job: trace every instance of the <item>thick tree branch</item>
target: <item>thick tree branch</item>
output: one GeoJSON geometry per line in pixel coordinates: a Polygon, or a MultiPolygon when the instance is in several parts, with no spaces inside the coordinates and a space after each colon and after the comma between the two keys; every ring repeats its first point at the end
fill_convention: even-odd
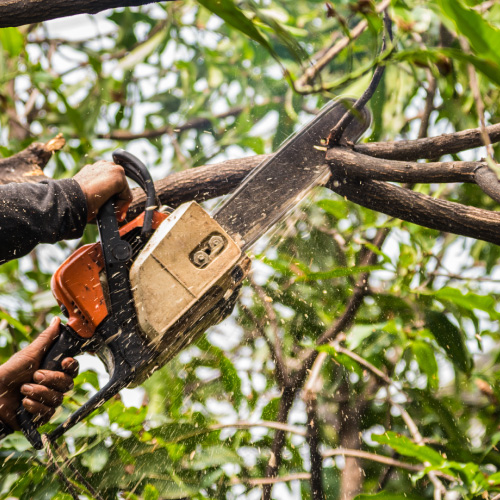
{"type": "Polygon", "coordinates": [[[95,14],[107,9],[120,7],[137,6],[153,3],[159,3],[155,0],[2,0],[0,3],[0,28],[12,27],[41,22],[53,19],[71,16],[79,14],[95,14]]]}
{"type": "Polygon", "coordinates": [[[351,201],[363,206],[403,220],[441,231],[471,237],[500,245],[500,236],[497,231],[500,223],[500,213],[465,206],[461,204],[433,198],[410,190],[379,181],[364,181],[356,179],[344,179],[340,181],[330,181],[328,187],[335,192],[351,201]]]}
{"type": "Polygon", "coordinates": [[[59,150],[64,146],[65,141],[61,134],[44,144],[42,143],[33,143],[24,150],[10,157],[6,158],[0,159],[0,184],[7,184],[13,182],[38,182],[48,178],[44,175],[43,170],[54,152],[59,150]]]}
{"type": "MultiPolygon", "coordinates": [[[[175,207],[187,201],[194,200],[199,202],[226,194],[235,189],[250,171],[271,155],[258,155],[234,160],[228,160],[219,164],[207,165],[172,174],[154,183],[161,202],[175,207]]],[[[129,213],[129,219],[142,212],[145,201],[145,196],[141,189],[133,190],[134,198],[129,213]]]]}
{"type": "Polygon", "coordinates": [[[408,183],[448,183],[459,182],[476,183],[475,175],[477,170],[487,166],[486,162],[463,161],[422,163],[382,159],[366,156],[346,148],[330,148],[326,156],[327,162],[332,164],[337,172],[341,172],[346,177],[353,177],[361,179],[408,183]]]}
{"type": "MultiPolygon", "coordinates": [[[[477,128],[448,134],[443,134],[437,137],[391,142],[378,142],[362,144],[358,144],[354,146],[354,151],[370,156],[380,158],[409,161],[413,160],[438,158],[447,154],[455,154],[470,149],[483,146],[481,128],[477,128]]],[[[500,141],[500,124],[495,124],[485,128],[492,143],[500,141]]]]}

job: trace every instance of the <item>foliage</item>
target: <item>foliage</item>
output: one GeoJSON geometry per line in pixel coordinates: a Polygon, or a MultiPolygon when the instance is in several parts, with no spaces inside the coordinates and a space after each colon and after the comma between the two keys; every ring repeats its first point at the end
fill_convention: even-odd
{"type": "MultiPolygon", "coordinates": [[[[320,352],[327,353],[313,391],[321,454],[346,447],[395,458],[414,469],[392,468],[370,459],[324,458],[321,474],[326,498],[433,499],[436,476],[445,486],[448,498],[493,498],[500,490],[500,457],[497,452],[500,387],[497,264],[500,250],[494,245],[434,231],[385,217],[341,199],[325,190],[318,190],[305,205],[255,248],[253,279],[246,283],[233,316],[182,353],[144,384],[143,405],[129,407],[130,394],[124,393],[99,409],[96,415],[68,433],[61,450],[106,498],[152,499],[258,498],[279,432],[272,424],[280,418],[288,425],[277,476],[291,476],[311,470],[303,386],[308,376],[306,361],[320,352]],[[362,273],[369,273],[368,291],[351,324],[333,344],[318,349],[317,340],[341,317],[362,273]],[[285,383],[276,373],[276,345],[288,375],[285,383]],[[388,233],[380,250],[371,241],[380,230],[388,233]],[[356,484],[348,484],[348,471],[363,469],[356,484]],[[375,250],[377,263],[366,266],[362,256],[375,250]],[[390,386],[372,368],[391,378],[390,386]],[[285,410],[285,400],[291,397],[293,405],[285,410]],[[418,430],[408,428],[408,415],[418,430]]],[[[69,143],[47,168],[55,178],[71,176],[81,165],[109,155],[118,146],[142,156],[158,179],[173,172],[232,157],[271,152],[328,97],[339,94],[360,95],[368,83],[381,42],[382,25],[372,2],[342,0],[328,7],[316,0],[222,1],[200,0],[118,9],[92,18],[84,16],[29,27],[0,29],[0,155],[9,156],[35,140],[47,140],[61,131],[69,143]],[[369,28],[324,68],[316,84],[331,91],[300,95],[292,88],[321,50],[332,45],[364,18],[369,28]]],[[[497,51],[500,34],[500,3],[469,0],[393,0],[390,11],[395,27],[394,51],[384,57],[386,73],[371,105],[374,118],[368,141],[417,138],[428,94],[432,96],[429,134],[477,127],[478,117],[469,79],[468,64],[476,69],[489,123],[500,122],[500,58],[497,51]],[[457,34],[471,46],[470,53],[461,48],[457,34]],[[431,80],[437,83],[436,96],[431,95],[431,80]]],[[[48,288],[51,274],[76,245],[96,239],[95,228],[89,227],[82,242],[66,242],[3,265],[0,269],[0,357],[3,362],[46,325],[58,310],[48,288]]],[[[33,454],[24,438],[17,434],[4,439],[1,450],[0,498],[68,498],[63,486],[44,467],[45,456],[33,454]]],[[[417,191],[493,210],[495,204],[473,185],[414,186],[417,191]]],[[[47,429],[81,404],[103,382],[93,369],[81,373],[61,415],[47,429]]],[[[313,498],[309,480],[295,480],[273,486],[273,498],[313,498]]],[[[454,158],[479,159],[485,153],[475,150],[454,158]]]]}

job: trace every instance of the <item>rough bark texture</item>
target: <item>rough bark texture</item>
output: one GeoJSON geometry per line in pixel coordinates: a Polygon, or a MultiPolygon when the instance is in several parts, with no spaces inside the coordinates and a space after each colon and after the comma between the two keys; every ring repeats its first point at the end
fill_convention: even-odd
{"type": "Polygon", "coordinates": [[[482,240],[500,245],[500,236],[498,229],[500,222],[500,213],[466,206],[456,203],[438,199],[390,184],[378,181],[372,181],[353,179],[345,179],[341,181],[330,181],[328,187],[345,198],[366,207],[400,219],[444,232],[449,232],[482,240]]]}
{"type": "Polygon", "coordinates": [[[54,151],[61,149],[64,145],[65,141],[61,134],[46,143],[33,143],[26,149],[8,158],[0,159],[0,184],[7,184],[13,182],[38,182],[47,178],[43,173],[43,169],[51,157],[54,151]]]}
{"type": "MultiPolygon", "coordinates": [[[[478,128],[448,134],[444,134],[437,137],[403,141],[360,144],[354,146],[354,150],[363,154],[380,158],[399,160],[409,160],[438,158],[443,155],[448,154],[454,154],[469,149],[483,146],[481,135],[481,130],[478,128]]],[[[486,127],[491,143],[500,141],[500,123],[486,127]]]]}
{"type": "MultiPolygon", "coordinates": [[[[233,160],[228,160],[219,164],[202,166],[169,175],[165,178],[155,182],[155,186],[159,197],[162,203],[174,207],[191,200],[202,201],[224,195],[235,189],[251,170],[271,155],[258,155],[256,156],[233,160]]],[[[142,211],[145,201],[145,196],[141,189],[133,189],[134,198],[127,217],[132,218],[142,211]]]]}
{"type": "Polygon", "coordinates": [[[79,14],[95,14],[101,11],[112,8],[130,6],[138,6],[151,3],[158,3],[154,0],[0,0],[0,28],[20,26],[79,14]]]}
{"type": "Polygon", "coordinates": [[[484,162],[470,162],[466,161],[421,163],[381,159],[364,155],[346,148],[332,148],[327,153],[327,162],[335,164],[336,169],[347,177],[353,177],[394,182],[417,183],[436,183],[467,182],[474,183],[476,170],[488,165],[484,162]]]}
{"type": "MultiPolygon", "coordinates": [[[[430,228],[500,244],[498,229],[500,222],[500,213],[493,212],[433,198],[382,182],[355,178],[355,171],[367,176],[408,182],[412,178],[417,182],[460,181],[477,182],[493,199],[498,199],[499,184],[493,173],[480,162],[459,162],[427,164],[410,164],[371,159],[346,149],[333,149],[328,154],[329,164],[336,174],[335,182],[331,181],[328,187],[351,201],[392,216],[430,228]],[[436,171],[432,171],[432,165],[436,165],[436,171]]],[[[190,200],[202,201],[230,193],[261,162],[270,155],[259,155],[195,168],[172,174],[155,183],[160,200],[164,203],[174,207],[190,200]]],[[[63,137],[59,136],[46,144],[34,143],[25,150],[11,157],[0,160],[0,183],[17,182],[37,182],[46,178],[42,171],[52,153],[64,145],[63,137]]],[[[135,189],[128,220],[141,213],[145,200],[144,195],[140,189],[135,189]]]]}

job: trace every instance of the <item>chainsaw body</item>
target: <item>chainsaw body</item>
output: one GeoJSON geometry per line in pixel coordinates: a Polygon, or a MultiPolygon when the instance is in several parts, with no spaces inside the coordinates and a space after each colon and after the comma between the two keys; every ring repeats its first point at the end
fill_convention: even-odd
{"type": "MultiPolygon", "coordinates": [[[[104,361],[110,377],[109,382],[48,436],[52,442],[125,387],[138,385],[211,326],[219,322],[232,311],[242,282],[250,270],[250,261],[223,228],[195,202],[186,203],[169,214],[154,210],[154,186],[145,166],[139,171],[143,187],[149,188],[146,212],[119,229],[112,200],[99,211],[97,219],[101,242],[83,246],[72,254],[54,274],[51,284],[53,293],[68,321],[62,326],[60,335],[42,362],[43,369],[59,370],[62,359],[86,352],[95,352],[104,361]]],[[[41,449],[42,441],[30,414],[20,407],[17,417],[23,431],[35,448],[41,449]]],[[[138,180],[138,174],[130,171],[138,160],[124,151],[114,155],[114,161],[123,165],[128,177],[138,180]]]]}

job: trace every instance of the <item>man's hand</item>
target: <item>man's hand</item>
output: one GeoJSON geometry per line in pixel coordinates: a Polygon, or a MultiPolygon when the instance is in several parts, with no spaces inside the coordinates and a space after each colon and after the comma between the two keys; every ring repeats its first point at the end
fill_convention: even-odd
{"type": "Polygon", "coordinates": [[[125,219],[126,213],[132,199],[132,195],[125,176],[124,169],[120,166],[108,161],[99,161],[94,164],[84,166],[81,171],[76,174],[74,178],[79,184],[87,200],[88,212],[88,221],[92,220],[96,215],[101,206],[110,198],[116,194],[117,200],[117,209],[119,220],[125,219]]]}
{"type": "Polygon", "coordinates": [[[62,362],[63,372],[58,372],[46,370],[38,370],[43,357],[59,334],[60,319],[55,317],[49,327],[43,332],[28,346],[10,358],[7,362],[0,366],[0,420],[16,430],[20,429],[16,417],[16,412],[22,401],[23,406],[34,416],[38,425],[48,422],[53,415],[56,409],[62,402],[64,393],[72,389],[73,385],[73,379],[78,372],[78,362],[72,358],[65,358],[62,362]]]}

